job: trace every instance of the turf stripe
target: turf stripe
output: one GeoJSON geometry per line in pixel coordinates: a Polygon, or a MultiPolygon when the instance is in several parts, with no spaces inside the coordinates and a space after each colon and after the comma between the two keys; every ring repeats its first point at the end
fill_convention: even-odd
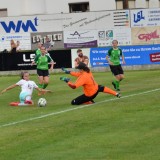
{"type": "MultiPolygon", "coordinates": [[[[44,118],[47,117],[57,115],[68,112],[75,110],[76,110],[88,107],[99,104],[112,101],[119,100],[119,98],[115,98],[114,96],[114,98],[98,102],[97,102],[93,104],[87,105],[83,105],[77,106],[73,108],[68,109],[56,112],[54,112],[47,114],[36,117],[31,118],[19,121],[12,122],[0,125],[0,128],[4,127],[11,126],[22,123],[31,121],[44,118]]],[[[155,89],[139,93],[129,95],[121,97],[120,99],[128,98],[131,97],[141,95],[147,94],[153,92],[160,91],[160,88],[156,89],[155,89]]]]}

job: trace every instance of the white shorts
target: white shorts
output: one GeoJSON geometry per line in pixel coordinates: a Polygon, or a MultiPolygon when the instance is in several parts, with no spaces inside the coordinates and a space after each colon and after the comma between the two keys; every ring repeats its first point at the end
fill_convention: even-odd
{"type": "Polygon", "coordinates": [[[31,95],[29,93],[25,92],[21,92],[19,96],[20,102],[20,103],[24,103],[27,99],[28,100],[30,101],[31,99],[31,95]]]}

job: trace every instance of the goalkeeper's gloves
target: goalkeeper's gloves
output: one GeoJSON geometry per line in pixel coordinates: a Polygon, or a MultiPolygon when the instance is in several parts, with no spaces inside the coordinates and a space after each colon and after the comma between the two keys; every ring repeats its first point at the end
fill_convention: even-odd
{"type": "Polygon", "coordinates": [[[64,77],[60,77],[60,81],[61,80],[67,83],[70,81],[70,78],[64,77]]]}
{"type": "Polygon", "coordinates": [[[67,70],[66,68],[62,67],[62,71],[66,73],[66,74],[70,74],[71,71],[67,70]]]}

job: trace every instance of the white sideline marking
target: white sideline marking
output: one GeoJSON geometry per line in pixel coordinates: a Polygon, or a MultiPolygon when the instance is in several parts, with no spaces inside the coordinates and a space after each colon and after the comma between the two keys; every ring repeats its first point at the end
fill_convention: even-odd
{"type": "MultiPolygon", "coordinates": [[[[87,107],[94,106],[92,105],[100,104],[106,102],[112,101],[119,100],[119,98],[113,98],[111,99],[110,99],[94,103],[94,104],[87,105],[77,106],[74,108],[64,110],[56,112],[54,112],[40,116],[32,118],[27,119],[20,121],[13,122],[1,125],[0,124],[0,128],[4,127],[11,126],[22,123],[35,120],[40,119],[51,116],[57,115],[71,111],[81,109],[87,107]]],[[[133,94],[121,97],[120,99],[128,98],[131,97],[140,95],[147,94],[153,92],[159,91],[160,89],[160,88],[152,90],[151,90],[135,94],[133,94]]]]}

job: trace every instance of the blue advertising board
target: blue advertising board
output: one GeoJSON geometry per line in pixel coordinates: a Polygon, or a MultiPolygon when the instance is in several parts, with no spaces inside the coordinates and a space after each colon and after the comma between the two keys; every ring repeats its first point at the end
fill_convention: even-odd
{"type": "MultiPolygon", "coordinates": [[[[158,44],[154,45],[150,45],[136,46],[123,46],[119,48],[121,48],[125,58],[126,64],[126,65],[130,66],[131,65],[147,65],[156,64],[160,64],[160,45],[158,44]]],[[[101,48],[91,48],[90,51],[90,62],[92,67],[103,67],[108,66],[108,64],[106,60],[106,55],[108,54],[108,50],[111,48],[109,47],[101,48]]]]}

